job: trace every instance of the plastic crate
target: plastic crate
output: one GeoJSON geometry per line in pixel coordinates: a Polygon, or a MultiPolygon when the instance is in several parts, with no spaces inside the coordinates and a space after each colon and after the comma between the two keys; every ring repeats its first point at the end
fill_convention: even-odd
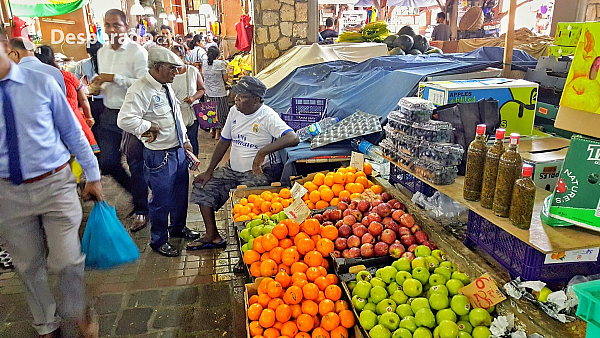
{"type": "Polygon", "coordinates": [[[579,303],[576,315],[587,322],[587,331],[586,336],[587,338],[600,337],[600,280],[595,280],[593,281],[573,285],[573,289],[579,298],[579,303]]]}
{"type": "Polygon", "coordinates": [[[292,98],[290,107],[286,112],[281,114],[281,119],[289,125],[292,129],[297,130],[316,122],[320,121],[325,115],[327,107],[327,99],[313,98],[292,98]]]}
{"type": "Polygon", "coordinates": [[[391,164],[389,181],[394,184],[396,183],[400,184],[413,193],[415,193],[418,191],[429,197],[433,195],[437,190],[426,183],[422,181],[418,178],[395,165],[391,164]]]}
{"type": "Polygon", "coordinates": [[[465,245],[470,246],[476,245],[489,254],[508,270],[513,279],[519,276],[524,280],[540,280],[546,282],[568,282],[574,275],[588,275],[598,273],[599,262],[585,262],[554,264],[544,264],[546,255],[535,249],[474,212],[469,212],[465,245]]]}

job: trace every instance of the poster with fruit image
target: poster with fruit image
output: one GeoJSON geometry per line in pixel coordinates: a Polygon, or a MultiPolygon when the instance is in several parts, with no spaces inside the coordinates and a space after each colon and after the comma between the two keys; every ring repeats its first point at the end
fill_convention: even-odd
{"type": "Polygon", "coordinates": [[[600,114],[600,78],[597,77],[600,66],[600,27],[600,22],[586,24],[579,40],[559,105],[591,113],[600,114]]]}

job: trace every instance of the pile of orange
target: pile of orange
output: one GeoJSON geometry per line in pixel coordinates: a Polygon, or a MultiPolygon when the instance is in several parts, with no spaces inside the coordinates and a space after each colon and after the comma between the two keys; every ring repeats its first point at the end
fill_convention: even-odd
{"type": "Polygon", "coordinates": [[[285,208],[289,206],[293,201],[290,190],[287,188],[283,188],[278,193],[269,191],[263,191],[260,195],[256,194],[251,194],[246,197],[241,199],[233,208],[233,218],[235,222],[247,221],[255,219],[263,215],[271,216],[280,212],[285,208]]]}
{"type": "Polygon", "coordinates": [[[247,312],[250,336],[254,338],[275,338],[279,337],[296,338],[348,338],[348,329],[353,327],[355,323],[354,315],[346,301],[341,300],[342,292],[338,284],[338,278],[332,274],[314,274],[307,272],[296,271],[293,275],[281,270],[274,278],[267,277],[260,281],[257,294],[249,298],[247,312]]]}
{"type": "Polygon", "coordinates": [[[383,189],[380,185],[375,185],[366,177],[372,173],[372,166],[366,162],[364,166],[364,171],[358,171],[352,167],[343,167],[334,172],[330,172],[326,174],[322,173],[315,174],[313,179],[302,184],[308,191],[303,198],[310,210],[321,209],[337,205],[340,198],[345,197],[352,199],[358,199],[362,197],[362,193],[367,189],[370,189],[377,194],[381,193],[383,189]]]}

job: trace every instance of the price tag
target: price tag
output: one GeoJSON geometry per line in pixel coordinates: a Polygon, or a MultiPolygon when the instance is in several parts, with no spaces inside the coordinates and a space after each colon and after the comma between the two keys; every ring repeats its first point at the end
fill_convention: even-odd
{"type": "Polygon", "coordinates": [[[297,199],[302,199],[302,197],[309,191],[297,182],[295,182],[294,185],[290,191],[291,195],[292,198],[297,199]]]}
{"type": "Polygon", "coordinates": [[[357,152],[353,151],[351,155],[350,164],[350,166],[354,168],[358,171],[363,171],[364,167],[364,154],[357,152]]]}
{"type": "Polygon", "coordinates": [[[370,189],[366,189],[363,193],[362,195],[364,199],[369,201],[372,202],[376,199],[376,194],[370,189]]]}
{"type": "Polygon", "coordinates": [[[468,298],[473,308],[480,308],[487,309],[507,299],[498,288],[496,284],[491,277],[486,273],[468,285],[460,289],[459,292],[468,298]]]}
{"type": "Polygon", "coordinates": [[[294,220],[299,223],[301,223],[309,217],[311,212],[309,208],[301,198],[297,198],[290,206],[284,209],[284,212],[288,218],[294,220]]]}

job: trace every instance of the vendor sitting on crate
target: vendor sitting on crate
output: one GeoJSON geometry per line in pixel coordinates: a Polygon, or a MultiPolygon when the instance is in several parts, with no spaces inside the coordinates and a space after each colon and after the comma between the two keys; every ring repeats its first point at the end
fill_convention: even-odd
{"type": "Polygon", "coordinates": [[[296,134],[280,117],[275,111],[263,103],[267,87],[259,80],[253,77],[245,76],[231,89],[236,93],[235,100],[235,106],[231,109],[208,168],[205,172],[195,178],[190,201],[199,205],[206,228],[206,233],[203,237],[188,244],[187,250],[222,248],[226,246],[226,242],[217,231],[215,217],[215,212],[225,204],[229,197],[229,191],[239,185],[254,186],[268,185],[272,182],[280,180],[283,165],[277,152],[282,149],[297,145],[299,140],[296,134]],[[228,164],[217,168],[218,164],[222,159],[231,144],[230,160],[228,164]]]}

